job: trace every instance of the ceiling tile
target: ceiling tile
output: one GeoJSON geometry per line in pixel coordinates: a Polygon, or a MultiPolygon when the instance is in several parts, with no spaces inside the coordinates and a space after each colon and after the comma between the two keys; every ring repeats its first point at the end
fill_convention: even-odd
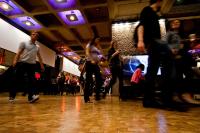
{"type": "Polygon", "coordinates": [[[72,41],[76,40],[72,33],[70,32],[71,31],[65,28],[61,28],[60,30],[59,28],[59,32],[63,35],[61,36],[65,37],[68,41],[72,41]]]}
{"type": "Polygon", "coordinates": [[[107,2],[107,0],[79,0],[82,6],[83,5],[86,6],[84,5],[89,5],[102,4],[107,2]]]}
{"type": "Polygon", "coordinates": [[[76,28],[71,28],[70,31],[81,41],[83,41],[84,40],[80,34],[77,30],[76,28]]]}
{"type": "Polygon", "coordinates": [[[108,8],[106,7],[97,7],[95,8],[90,8],[84,9],[85,15],[86,15],[88,20],[90,23],[97,22],[108,21],[109,19],[109,15],[108,8]]]}
{"type": "Polygon", "coordinates": [[[44,25],[44,26],[49,27],[62,26],[61,22],[56,18],[57,17],[52,14],[50,12],[49,14],[35,15],[34,17],[44,25]]]}
{"type": "Polygon", "coordinates": [[[100,37],[107,37],[111,36],[111,27],[109,23],[98,23],[97,25],[96,23],[97,30],[100,37]]]}
{"type": "Polygon", "coordinates": [[[66,43],[68,40],[64,37],[63,36],[59,31],[55,30],[51,30],[51,33],[58,39],[56,40],[62,42],[66,43]]]}
{"type": "Polygon", "coordinates": [[[128,16],[136,14],[140,14],[141,10],[146,6],[148,5],[148,2],[143,2],[145,3],[134,3],[120,4],[117,6],[118,10],[118,16],[128,16]],[[133,8],[136,7],[138,8],[133,8]]]}
{"type": "Polygon", "coordinates": [[[17,3],[27,11],[30,12],[34,12],[47,11],[48,9],[48,8],[42,0],[13,0],[17,3]]]}
{"type": "Polygon", "coordinates": [[[88,27],[89,26],[78,26],[76,29],[81,36],[82,39],[87,40],[93,37],[92,36],[92,35],[88,27]]]}

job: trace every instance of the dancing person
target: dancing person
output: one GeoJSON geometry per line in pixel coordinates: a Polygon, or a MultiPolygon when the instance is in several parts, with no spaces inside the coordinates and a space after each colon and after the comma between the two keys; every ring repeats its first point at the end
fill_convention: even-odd
{"type": "Polygon", "coordinates": [[[112,89],[111,90],[112,93],[113,88],[112,88],[116,81],[118,77],[119,81],[119,90],[120,96],[118,97],[122,98],[122,94],[123,80],[123,75],[121,63],[120,58],[120,52],[117,47],[117,43],[115,41],[111,41],[110,46],[111,44],[110,50],[109,48],[108,55],[109,65],[111,72],[112,76],[111,80],[110,85],[112,89]]]}
{"type": "Polygon", "coordinates": [[[87,103],[91,102],[89,96],[90,96],[91,84],[93,81],[93,73],[95,76],[95,84],[96,88],[95,93],[96,91],[95,100],[100,100],[100,91],[102,83],[102,79],[99,66],[98,65],[99,61],[100,62],[102,55],[102,53],[99,47],[100,39],[101,38],[93,38],[90,43],[87,44],[86,49],[86,62],[85,66],[86,76],[86,81],[84,91],[84,99],[85,103],[87,103]]]}
{"type": "Polygon", "coordinates": [[[58,78],[58,89],[61,96],[62,96],[65,90],[65,77],[64,72],[60,72],[57,78],[58,78]]]}
{"type": "MultiPolygon", "coordinates": [[[[23,84],[23,82],[22,80],[25,74],[27,74],[27,78],[29,83],[28,93],[28,101],[31,103],[33,103],[39,99],[39,95],[36,95],[36,84],[35,86],[36,81],[34,80],[36,80],[34,75],[35,75],[36,56],[38,57],[41,69],[44,71],[44,67],[41,56],[40,52],[40,48],[38,44],[37,46],[36,40],[37,41],[39,35],[38,32],[34,31],[32,32],[31,33],[31,40],[27,42],[22,42],[19,47],[18,51],[13,61],[13,67],[17,68],[16,69],[17,80],[18,84],[23,84]]],[[[16,94],[15,88],[10,91],[9,101],[12,102],[14,101],[16,94]]]]}

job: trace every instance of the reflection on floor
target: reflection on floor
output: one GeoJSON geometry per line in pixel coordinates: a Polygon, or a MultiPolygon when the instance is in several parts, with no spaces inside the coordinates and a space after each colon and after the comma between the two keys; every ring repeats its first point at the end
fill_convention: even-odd
{"type": "Polygon", "coordinates": [[[104,100],[97,102],[84,104],[83,97],[79,96],[41,96],[39,102],[34,104],[30,104],[27,102],[27,98],[19,96],[14,104],[8,103],[6,96],[0,96],[0,133],[199,133],[200,131],[200,108],[192,108],[187,112],[180,112],[170,111],[155,109],[143,108],[140,101],[132,101],[120,102],[117,97],[108,97],[104,100]]]}

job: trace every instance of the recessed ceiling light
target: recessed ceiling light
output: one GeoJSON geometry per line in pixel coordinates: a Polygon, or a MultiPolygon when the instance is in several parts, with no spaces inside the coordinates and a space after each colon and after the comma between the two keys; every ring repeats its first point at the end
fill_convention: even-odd
{"type": "Polygon", "coordinates": [[[70,20],[73,21],[75,20],[75,17],[74,16],[70,16],[70,20]]]}
{"type": "Polygon", "coordinates": [[[0,2],[0,8],[4,10],[5,11],[9,11],[13,10],[13,7],[8,4],[9,3],[4,2],[0,2]]]}
{"type": "Polygon", "coordinates": [[[75,60],[79,59],[78,58],[74,56],[73,59],[75,60]]]}
{"type": "Polygon", "coordinates": [[[76,15],[74,14],[69,14],[71,15],[66,15],[66,16],[69,21],[77,21],[78,19],[76,15]]]}
{"type": "Polygon", "coordinates": [[[67,0],[54,0],[59,3],[67,2],[67,0]]]}
{"type": "Polygon", "coordinates": [[[31,21],[27,20],[26,21],[22,21],[25,25],[30,26],[34,26],[34,25],[31,21]]]}

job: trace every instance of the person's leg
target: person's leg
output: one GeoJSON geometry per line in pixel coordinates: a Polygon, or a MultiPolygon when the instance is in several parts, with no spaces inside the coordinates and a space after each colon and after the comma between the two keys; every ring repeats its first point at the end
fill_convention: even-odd
{"type": "Polygon", "coordinates": [[[94,71],[96,83],[96,100],[100,100],[100,92],[102,85],[103,81],[101,76],[100,69],[98,65],[95,65],[94,67],[94,71]]]}
{"type": "Polygon", "coordinates": [[[67,82],[66,87],[66,95],[68,95],[70,93],[69,88],[69,84],[67,82]]]}
{"type": "Polygon", "coordinates": [[[116,74],[117,72],[117,76],[119,80],[119,93],[120,95],[119,97],[121,100],[122,96],[123,82],[123,72],[121,67],[119,66],[118,66],[117,70],[116,74]]]}
{"type": "Polygon", "coordinates": [[[25,70],[26,68],[29,83],[28,92],[28,101],[32,103],[33,102],[34,102],[39,99],[38,95],[36,95],[36,86],[35,71],[35,64],[25,64],[26,66],[25,70]]]}
{"type": "Polygon", "coordinates": [[[174,60],[175,62],[175,66],[176,76],[174,82],[175,80],[175,90],[178,94],[182,94],[184,91],[183,86],[184,88],[183,81],[184,83],[183,78],[183,72],[184,74],[183,69],[183,67],[184,63],[183,65],[181,60],[183,59],[176,59],[174,60]]]}
{"type": "Polygon", "coordinates": [[[162,88],[161,92],[162,96],[161,94],[164,103],[168,103],[171,102],[173,95],[173,93],[175,89],[175,83],[168,77],[168,73],[170,73],[169,68],[166,68],[168,67],[163,65],[162,70],[161,68],[162,77],[163,83],[162,81],[161,90],[162,88]]]}
{"type": "Polygon", "coordinates": [[[11,102],[14,101],[14,100],[16,96],[16,87],[15,89],[16,86],[12,87],[9,87],[9,99],[11,102]]]}
{"type": "Polygon", "coordinates": [[[72,83],[72,88],[71,86],[72,90],[72,95],[75,95],[75,87],[72,83]]]}
{"type": "Polygon", "coordinates": [[[143,106],[148,106],[148,104],[150,105],[153,101],[154,103],[155,98],[154,97],[155,85],[155,81],[157,74],[159,66],[159,56],[151,54],[149,54],[148,63],[147,71],[146,76],[146,85],[144,89],[144,93],[143,106]]]}
{"type": "Polygon", "coordinates": [[[160,44],[159,47],[158,51],[160,52],[159,55],[161,57],[162,71],[163,82],[162,91],[162,97],[164,105],[169,108],[175,109],[179,111],[186,111],[187,109],[179,103],[173,100],[173,96],[175,91],[175,87],[173,85],[173,80],[172,76],[173,68],[173,62],[172,53],[168,46],[166,45],[160,44]]]}
{"type": "Polygon", "coordinates": [[[60,89],[61,94],[60,94],[62,97],[64,90],[64,83],[60,83],[60,87],[59,85],[60,89]]]}
{"type": "Polygon", "coordinates": [[[86,71],[86,81],[84,91],[84,100],[86,103],[90,101],[89,97],[90,93],[90,84],[93,80],[92,77],[93,71],[92,70],[92,66],[91,62],[86,62],[86,69],[85,67],[86,71]]]}
{"type": "Polygon", "coordinates": [[[192,64],[193,64],[191,60],[192,60],[190,56],[188,55],[187,59],[185,56],[186,59],[182,60],[182,64],[181,62],[182,65],[183,73],[185,77],[184,80],[184,87],[183,87],[185,92],[192,92],[190,91],[194,89],[192,88],[197,88],[193,85],[196,85],[192,83],[194,79],[194,73],[192,69],[192,64]]]}
{"type": "MultiPolygon", "coordinates": [[[[189,66],[191,65],[187,64],[183,59],[184,58],[179,58],[181,59],[176,60],[176,66],[178,73],[179,76],[178,77],[177,82],[178,80],[178,85],[176,90],[178,95],[177,95],[179,99],[179,101],[181,101],[183,103],[196,104],[197,102],[193,99],[192,98],[192,92],[195,92],[191,89],[196,88],[200,88],[198,87],[192,86],[196,84],[192,82],[191,83],[192,79],[192,73],[189,66]],[[185,75],[185,79],[183,79],[183,74],[185,75]]],[[[197,84],[199,83],[195,83],[197,84]]]]}
{"type": "Polygon", "coordinates": [[[115,71],[117,71],[115,67],[113,67],[115,66],[111,67],[110,71],[111,70],[112,77],[110,83],[111,90],[111,94],[112,94],[113,88],[112,88],[115,83],[117,79],[117,72],[115,71]]]}
{"type": "Polygon", "coordinates": [[[6,71],[2,76],[3,76],[1,80],[1,84],[2,82],[4,86],[5,84],[6,89],[7,87],[9,91],[9,100],[10,102],[14,101],[14,100],[16,96],[16,86],[17,88],[16,82],[17,84],[16,79],[16,74],[14,68],[15,67],[10,66],[12,67],[9,67],[6,71]],[[10,84],[11,83],[13,84],[10,84]]]}
{"type": "Polygon", "coordinates": [[[17,86],[17,78],[16,71],[14,67],[10,67],[8,71],[10,71],[6,74],[8,74],[6,80],[5,81],[7,88],[8,86],[9,92],[9,101],[12,102],[13,102],[16,96],[17,90],[15,89],[19,88],[17,86]]]}
{"type": "Polygon", "coordinates": [[[132,96],[129,98],[135,98],[137,96],[138,84],[139,83],[136,83],[132,82],[131,85],[131,89],[130,87],[129,91],[130,94],[128,95],[132,96]]]}
{"type": "Polygon", "coordinates": [[[16,84],[15,83],[16,86],[15,87],[10,89],[10,97],[9,95],[10,98],[8,99],[15,99],[17,90],[21,90],[19,89],[21,88],[23,83],[24,75],[26,72],[24,68],[25,68],[25,65],[23,63],[19,63],[19,61],[14,68],[13,69],[13,70],[15,77],[12,77],[15,79],[13,79],[16,84]]]}
{"type": "Polygon", "coordinates": [[[139,83],[138,87],[139,91],[139,97],[143,97],[145,86],[145,80],[141,80],[139,83]]]}
{"type": "MultiPolygon", "coordinates": [[[[162,75],[163,83],[161,87],[162,89],[162,98],[164,103],[166,103],[172,101],[173,95],[173,94],[175,91],[175,84],[173,76],[174,62],[174,61],[171,50],[166,46],[168,45],[158,44],[157,43],[159,49],[158,50],[160,58],[160,60],[162,68],[161,75],[162,75]]],[[[176,75],[175,76],[176,78],[176,75]]]]}

